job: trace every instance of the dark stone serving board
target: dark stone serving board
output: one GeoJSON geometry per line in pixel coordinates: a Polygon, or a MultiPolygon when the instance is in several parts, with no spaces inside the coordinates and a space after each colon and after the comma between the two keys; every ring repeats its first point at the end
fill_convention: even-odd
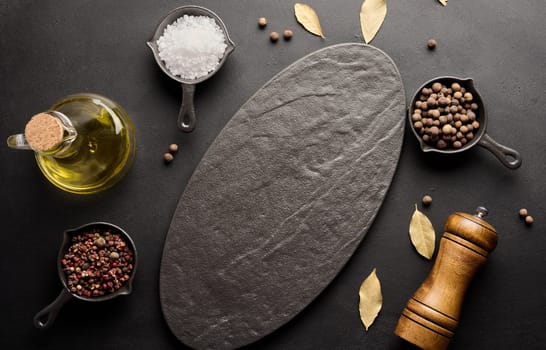
{"type": "Polygon", "coordinates": [[[327,47],[298,60],[269,81],[242,106],[212,144],[192,176],[178,204],[165,242],[160,275],[160,298],[163,312],[170,329],[181,342],[198,349],[231,349],[251,343],[279,328],[306,307],[333,279],[353,253],[369,228],[382,203],[394,175],[401,149],[405,118],[405,94],[400,75],[393,61],[382,51],[364,44],[350,43],[327,47]]]}

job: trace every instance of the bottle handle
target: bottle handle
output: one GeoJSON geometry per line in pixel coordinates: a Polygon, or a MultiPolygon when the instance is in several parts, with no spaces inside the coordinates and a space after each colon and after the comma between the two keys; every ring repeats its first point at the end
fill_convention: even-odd
{"type": "Polygon", "coordinates": [[[7,143],[8,147],[15,149],[24,150],[32,150],[25,137],[23,133],[19,134],[11,135],[7,138],[7,143]]]}

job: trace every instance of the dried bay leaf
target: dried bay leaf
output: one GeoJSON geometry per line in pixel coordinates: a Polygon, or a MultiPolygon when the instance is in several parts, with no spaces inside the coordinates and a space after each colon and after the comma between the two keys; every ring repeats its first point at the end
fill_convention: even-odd
{"type": "Polygon", "coordinates": [[[367,278],[362,283],[359,290],[359,295],[360,299],[359,306],[360,318],[365,327],[366,331],[370,328],[380,311],[382,306],[382,295],[380,282],[376,274],[376,269],[374,268],[367,278]]]}
{"type": "Polygon", "coordinates": [[[311,33],[324,38],[324,37],[318,16],[313,8],[306,4],[302,3],[295,3],[294,7],[295,15],[297,20],[305,29],[311,33]]]}
{"type": "Polygon", "coordinates": [[[387,11],[386,0],[365,0],[362,4],[360,14],[360,19],[362,32],[364,39],[367,45],[375,36],[379,30],[386,16],[387,11]]]}
{"type": "Polygon", "coordinates": [[[435,246],[435,232],[431,222],[430,221],[427,216],[418,210],[417,205],[415,205],[415,210],[413,214],[410,222],[409,233],[411,241],[414,246],[419,254],[430,260],[434,252],[435,246]]]}

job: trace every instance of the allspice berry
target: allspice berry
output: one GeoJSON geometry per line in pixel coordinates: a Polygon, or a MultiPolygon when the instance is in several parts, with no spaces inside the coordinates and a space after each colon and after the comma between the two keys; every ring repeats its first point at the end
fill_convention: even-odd
{"type": "Polygon", "coordinates": [[[529,215],[528,214],[525,218],[525,222],[527,225],[531,225],[534,221],[533,217],[529,215]]]}
{"type": "Polygon", "coordinates": [[[437,44],[436,40],[432,38],[427,41],[427,45],[428,49],[433,50],[434,50],[437,44]]]}
{"type": "Polygon", "coordinates": [[[528,210],[525,208],[521,208],[519,211],[519,215],[524,218],[525,217],[528,215],[528,210]]]}
{"type": "Polygon", "coordinates": [[[437,93],[440,92],[442,88],[442,84],[438,82],[436,82],[432,84],[432,88],[433,92],[437,93]]]}
{"type": "Polygon", "coordinates": [[[106,244],[106,240],[102,237],[98,237],[94,242],[95,245],[100,248],[100,247],[104,247],[106,244]]]}
{"type": "Polygon", "coordinates": [[[424,197],[423,195],[422,202],[424,206],[429,206],[432,202],[432,197],[429,195],[425,195],[424,197]]]}
{"type": "Polygon", "coordinates": [[[173,161],[174,160],[174,156],[170,153],[165,153],[163,156],[164,161],[167,163],[169,163],[173,161]]]}
{"type": "Polygon", "coordinates": [[[258,20],[258,24],[260,28],[265,28],[267,24],[267,19],[264,17],[260,17],[258,20]]]}
{"type": "Polygon", "coordinates": [[[169,145],[169,152],[172,153],[176,153],[178,150],[178,145],[173,143],[169,145]]]}
{"type": "Polygon", "coordinates": [[[445,134],[450,134],[453,128],[450,124],[447,124],[442,127],[442,132],[445,134]]]}
{"type": "Polygon", "coordinates": [[[273,42],[277,42],[279,38],[279,33],[278,33],[274,31],[270,33],[270,40],[273,42]]]}
{"type": "Polygon", "coordinates": [[[289,40],[293,37],[293,33],[292,30],[288,29],[286,29],[285,31],[284,29],[283,36],[285,40],[289,40]]]}

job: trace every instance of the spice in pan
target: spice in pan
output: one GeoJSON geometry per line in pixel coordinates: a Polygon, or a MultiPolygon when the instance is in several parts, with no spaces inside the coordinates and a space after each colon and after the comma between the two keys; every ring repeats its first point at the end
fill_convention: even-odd
{"type": "Polygon", "coordinates": [[[429,86],[423,88],[415,103],[411,118],[414,129],[424,142],[438,149],[460,149],[473,139],[481,124],[476,119],[479,108],[478,104],[474,102],[474,96],[458,83],[454,83],[449,86],[444,85],[439,82],[435,82],[429,86]]]}
{"type": "Polygon", "coordinates": [[[184,15],[166,27],[163,33],[157,42],[159,57],[164,61],[167,68],[172,74],[188,80],[193,80],[204,76],[213,71],[218,65],[223,56],[227,46],[225,36],[222,30],[213,18],[206,16],[198,16],[184,15]]]}
{"type": "Polygon", "coordinates": [[[66,276],[67,286],[71,292],[83,297],[99,297],[113,293],[119,289],[127,283],[133,270],[134,253],[120,235],[106,230],[94,230],[72,237],[71,243],[61,261],[62,267],[66,276]]]}

